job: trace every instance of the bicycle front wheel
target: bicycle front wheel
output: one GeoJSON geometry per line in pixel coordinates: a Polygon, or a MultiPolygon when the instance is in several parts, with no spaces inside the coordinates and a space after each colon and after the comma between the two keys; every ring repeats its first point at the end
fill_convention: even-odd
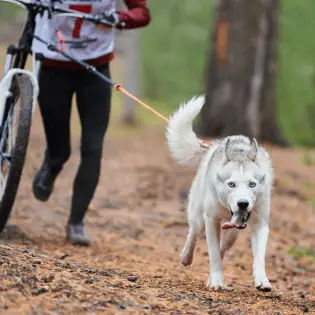
{"type": "Polygon", "coordinates": [[[0,233],[2,232],[9,218],[17,193],[24,165],[28,144],[32,119],[33,103],[33,86],[29,77],[24,74],[17,74],[12,81],[11,95],[6,102],[2,127],[0,131],[0,233]]]}

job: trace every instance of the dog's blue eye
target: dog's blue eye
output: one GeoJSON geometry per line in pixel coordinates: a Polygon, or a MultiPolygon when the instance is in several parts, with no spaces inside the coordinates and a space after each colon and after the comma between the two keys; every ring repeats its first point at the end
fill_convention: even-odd
{"type": "Polygon", "coordinates": [[[249,185],[252,189],[253,188],[256,186],[256,183],[254,182],[250,182],[249,185]]]}
{"type": "Polygon", "coordinates": [[[232,188],[236,187],[236,186],[234,182],[230,182],[228,183],[229,187],[233,187],[232,188]]]}

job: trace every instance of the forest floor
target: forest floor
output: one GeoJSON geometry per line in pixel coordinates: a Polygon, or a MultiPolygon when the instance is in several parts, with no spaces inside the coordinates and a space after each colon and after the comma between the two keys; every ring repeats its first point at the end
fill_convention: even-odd
{"type": "Polygon", "coordinates": [[[225,292],[212,292],[206,289],[209,266],[205,237],[199,241],[192,266],[185,268],[179,264],[179,254],[184,244],[187,231],[186,214],[182,211],[179,193],[190,185],[194,172],[176,165],[168,154],[162,127],[145,125],[134,128],[125,127],[115,117],[111,122],[105,143],[102,165],[102,175],[92,204],[85,221],[88,233],[94,243],[88,248],[74,247],[65,242],[65,226],[69,211],[73,179],[79,163],[79,141],[80,129],[77,116],[73,118],[73,135],[72,156],[57,181],[54,192],[49,203],[40,203],[34,199],[31,189],[33,176],[40,165],[45,145],[41,120],[38,109],[35,114],[25,168],[9,225],[1,236],[0,255],[0,314],[149,314],[301,314],[306,312],[315,314],[315,228],[314,204],[315,170],[315,151],[270,148],[276,175],[275,187],[273,191],[269,241],[266,262],[267,273],[273,286],[273,291],[269,293],[258,292],[253,286],[252,275],[252,260],[249,229],[242,231],[234,247],[226,256],[224,262],[226,282],[231,291],[225,292]]]}
{"type": "MultiPolygon", "coordinates": [[[[34,199],[31,189],[32,178],[41,161],[44,147],[43,130],[36,112],[27,159],[18,195],[8,229],[2,235],[3,246],[0,251],[0,314],[64,314],[95,313],[114,314],[125,313],[140,314],[148,312],[178,314],[297,314],[305,312],[315,313],[315,272],[314,253],[315,225],[313,199],[315,165],[311,163],[315,153],[273,148],[271,152],[276,174],[276,181],[272,199],[272,210],[267,261],[267,271],[274,290],[270,293],[256,292],[252,282],[252,259],[248,229],[242,231],[234,247],[225,258],[225,278],[231,291],[218,293],[207,290],[205,286],[209,268],[206,244],[204,237],[199,241],[192,267],[185,268],[179,264],[179,253],[184,244],[187,231],[186,217],[181,208],[179,192],[190,184],[194,172],[174,164],[168,153],[163,134],[159,128],[144,127],[132,132],[123,127],[116,121],[111,124],[104,148],[101,180],[86,220],[87,231],[94,243],[90,248],[73,247],[65,242],[65,228],[70,202],[72,182],[79,162],[79,140],[74,131],[73,154],[59,178],[50,202],[40,203],[34,199]]],[[[74,118],[74,130],[78,123],[74,118]]]]}

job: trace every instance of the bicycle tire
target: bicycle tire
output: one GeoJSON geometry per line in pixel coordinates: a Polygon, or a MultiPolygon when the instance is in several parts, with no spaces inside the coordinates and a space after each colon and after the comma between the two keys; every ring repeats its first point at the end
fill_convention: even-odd
{"type": "MultiPolygon", "coordinates": [[[[32,120],[33,104],[33,86],[30,79],[27,75],[21,74],[16,76],[15,83],[17,88],[13,88],[14,99],[20,98],[20,103],[19,122],[17,127],[14,148],[12,149],[11,164],[2,197],[0,201],[0,233],[3,231],[10,216],[13,207],[20,182],[25,160],[29,139],[32,120]]],[[[16,102],[12,105],[16,106],[16,102]]]]}

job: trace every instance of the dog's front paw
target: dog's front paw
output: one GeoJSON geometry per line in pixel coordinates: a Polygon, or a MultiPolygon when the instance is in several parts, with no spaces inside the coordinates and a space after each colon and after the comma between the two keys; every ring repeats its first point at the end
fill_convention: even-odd
{"type": "Polygon", "coordinates": [[[182,264],[182,265],[187,266],[191,265],[193,260],[193,253],[188,252],[188,253],[183,251],[180,256],[180,260],[182,264]]]}
{"type": "Polygon", "coordinates": [[[264,292],[270,292],[272,290],[272,286],[267,278],[266,278],[261,281],[255,281],[255,285],[256,289],[257,289],[264,292]]]}
{"type": "Polygon", "coordinates": [[[209,289],[215,291],[228,291],[230,290],[227,286],[223,285],[212,285],[212,284],[206,287],[209,289]]]}
{"type": "Polygon", "coordinates": [[[218,291],[228,291],[229,289],[224,284],[224,278],[222,273],[218,273],[216,274],[212,274],[209,278],[207,282],[207,288],[211,290],[218,291]]]}

